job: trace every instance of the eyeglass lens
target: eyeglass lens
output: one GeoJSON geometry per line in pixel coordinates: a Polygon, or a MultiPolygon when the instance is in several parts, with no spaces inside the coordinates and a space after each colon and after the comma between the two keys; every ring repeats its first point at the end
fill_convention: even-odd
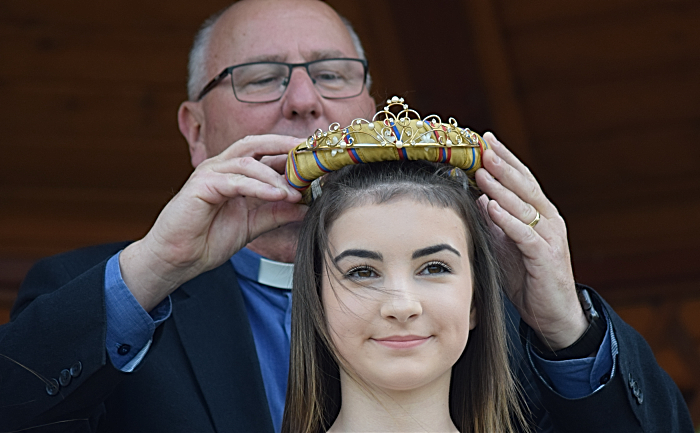
{"type": "MultiPolygon", "coordinates": [[[[232,83],[235,94],[238,99],[245,102],[264,102],[276,100],[281,97],[287,87],[290,76],[290,65],[275,63],[258,63],[237,67],[231,71],[232,83]]],[[[365,75],[364,66],[361,62],[350,60],[324,60],[308,64],[308,73],[321,95],[328,98],[345,98],[358,95],[363,89],[365,75]]]]}

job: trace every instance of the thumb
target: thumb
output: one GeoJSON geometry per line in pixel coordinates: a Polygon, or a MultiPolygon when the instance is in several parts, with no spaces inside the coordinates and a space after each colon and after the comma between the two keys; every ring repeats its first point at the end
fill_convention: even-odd
{"type": "Polygon", "coordinates": [[[290,223],[302,221],[305,215],[308,210],[308,206],[301,204],[294,204],[281,201],[279,202],[269,202],[251,211],[249,218],[249,241],[266,232],[290,223]]]}

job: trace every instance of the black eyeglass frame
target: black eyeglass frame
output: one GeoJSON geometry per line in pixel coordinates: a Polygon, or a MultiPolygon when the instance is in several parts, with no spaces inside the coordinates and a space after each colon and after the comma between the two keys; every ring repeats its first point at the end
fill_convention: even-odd
{"type": "MultiPolygon", "coordinates": [[[[309,65],[325,61],[342,60],[346,60],[360,62],[363,66],[364,70],[363,83],[362,87],[358,93],[352,96],[336,97],[330,97],[322,96],[327,99],[345,99],[357,96],[364,90],[367,81],[368,71],[368,63],[365,59],[349,58],[326,58],[303,63],[291,63],[266,61],[256,62],[252,62],[231,66],[226,68],[208,83],[205,86],[199,94],[196,100],[198,102],[207,94],[222,82],[226,78],[231,75],[233,70],[240,67],[259,64],[273,64],[284,65],[288,67],[289,73],[287,80],[287,84],[291,79],[291,75],[295,67],[304,67],[310,77],[309,65]]],[[[266,101],[257,101],[253,102],[240,100],[236,94],[232,79],[231,85],[234,95],[239,101],[247,103],[259,103],[274,102],[280,99],[284,95],[284,91],[277,99],[266,101]]]]}

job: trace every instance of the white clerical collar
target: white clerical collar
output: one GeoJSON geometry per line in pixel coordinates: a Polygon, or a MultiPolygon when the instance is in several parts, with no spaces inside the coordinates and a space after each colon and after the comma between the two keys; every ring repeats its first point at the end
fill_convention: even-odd
{"type": "Polygon", "coordinates": [[[293,273],[294,265],[289,263],[285,263],[274,261],[261,257],[260,260],[257,281],[261,284],[277,288],[291,290],[292,288],[293,273]]]}

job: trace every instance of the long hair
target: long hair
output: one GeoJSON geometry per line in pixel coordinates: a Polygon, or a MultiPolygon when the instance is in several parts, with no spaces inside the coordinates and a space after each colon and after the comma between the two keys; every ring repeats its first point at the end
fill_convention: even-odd
{"type": "MultiPolygon", "coordinates": [[[[471,242],[471,262],[474,285],[472,304],[478,313],[478,324],[470,333],[466,348],[452,369],[449,397],[450,413],[453,423],[462,432],[503,432],[527,429],[519,402],[519,392],[509,367],[507,337],[499,267],[494,255],[494,243],[483,211],[476,202],[477,193],[473,187],[466,188],[466,178],[451,175],[450,167],[423,161],[393,161],[349,166],[327,175],[321,196],[312,203],[302,225],[297,251],[293,282],[292,330],[289,378],[282,432],[291,433],[320,433],[329,429],[339,413],[341,402],[339,360],[329,332],[321,297],[321,281],[329,246],[328,233],[333,222],[348,208],[365,204],[379,204],[406,197],[434,206],[453,210],[462,219],[471,242]]],[[[369,222],[357,221],[358,225],[369,222]]]]}

